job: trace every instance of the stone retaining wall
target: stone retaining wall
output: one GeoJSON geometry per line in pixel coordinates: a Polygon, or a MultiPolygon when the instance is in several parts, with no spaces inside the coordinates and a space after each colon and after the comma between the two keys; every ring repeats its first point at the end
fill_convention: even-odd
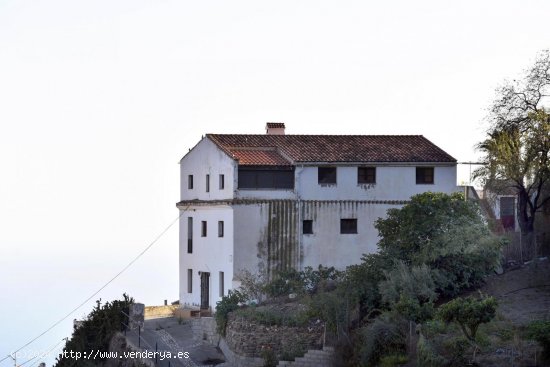
{"type": "Polygon", "coordinates": [[[264,348],[271,348],[278,358],[285,353],[300,351],[305,352],[310,349],[321,349],[323,341],[323,324],[318,324],[307,327],[273,326],[262,325],[252,322],[241,317],[230,314],[225,338],[228,346],[233,352],[239,355],[247,357],[260,357],[264,348]]]}

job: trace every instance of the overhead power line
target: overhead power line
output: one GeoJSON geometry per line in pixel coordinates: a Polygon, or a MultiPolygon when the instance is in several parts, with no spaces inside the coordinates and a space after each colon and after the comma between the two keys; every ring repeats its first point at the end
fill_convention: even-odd
{"type": "MultiPolygon", "coordinates": [[[[68,313],[41,333],[22,346],[11,354],[15,354],[34,342],[41,337],[65,320],[89,301],[93,298],[123,273],[131,266],[144,254],[176,223],[184,213],[188,210],[189,206],[181,211],[177,218],[170,223],[151,243],[132,260],[120,271],[96,291],[68,313]]],[[[8,355],[2,359],[0,359],[0,363],[9,358],[12,358],[12,355],[8,355]]]]}

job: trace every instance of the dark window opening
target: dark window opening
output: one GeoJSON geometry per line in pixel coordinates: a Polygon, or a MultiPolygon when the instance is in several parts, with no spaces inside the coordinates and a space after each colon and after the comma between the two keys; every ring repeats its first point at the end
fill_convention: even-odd
{"type": "Polygon", "coordinates": [[[219,177],[219,189],[222,190],[224,189],[224,174],[220,174],[219,177]]]}
{"type": "Polygon", "coordinates": [[[218,237],[224,237],[224,222],[222,221],[218,221],[218,237]]]}
{"type": "Polygon", "coordinates": [[[206,176],[206,192],[209,192],[210,190],[210,176],[208,173],[206,176]]]}
{"type": "Polygon", "coordinates": [[[206,221],[202,221],[201,224],[201,237],[206,237],[207,235],[207,223],[206,221]]]}
{"type": "Polygon", "coordinates": [[[318,183],[321,184],[336,184],[337,182],[337,178],[336,167],[318,167],[318,183]]]}
{"type": "Polygon", "coordinates": [[[503,228],[508,231],[512,231],[515,230],[515,197],[500,197],[500,218],[503,228]]]}
{"type": "Polygon", "coordinates": [[[193,189],[193,175],[188,175],[188,189],[193,189]]]}
{"type": "Polygon", "coordinates": [[[187,253],[192,253],[193,251],[193,219],[192,217],[188,217],[188,223],[187,249],[187,253]]]}
{"type": "Polygon", "coordinates": [[[433,184],[434,182],[434,167],[416,167],[416,184],[433,184]]]}
{"type": "Polygon", "coordinates": [[[358,184],[372,184],[376,183],[376,167],[358,167],[358,184]]]}
{"type": "Polygon", "coordinates": [[[192,283],[193,273],[192,269],[188,269],[187,272],[187,291],[188,293],[192,293],[192,283]]]}
{"type": "Polygon", "coordinates": [[[238,177],[238,185],[239,189],[294,189],[294,169],[261,169],[239,168],[238,177]]]}
{"type": "Polygon", "coordinates": [[[303,234],[313,234],[313,221],[311,220],[303,220],[303,224],[302,231],[303,229],[303,234]]]}
{"type": "Polygon", "coordinates": [[[341,219],[340,222],[340,233],[343,234],[357,234],[357,219],[341,219]]]}
{"type": "Polygon", "coordinates": [[[219,271],[219,297],[224,297],[225,290],[224,283],[224,272],[219,271]]]}

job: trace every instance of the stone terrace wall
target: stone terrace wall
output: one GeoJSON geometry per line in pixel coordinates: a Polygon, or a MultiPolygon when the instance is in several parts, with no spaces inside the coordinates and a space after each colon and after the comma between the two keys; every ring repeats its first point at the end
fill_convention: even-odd
{"type": "Polygon", "coordinates": [[[226,341],[229,348],[235,353],[242,356],[251,357],[261,357],[262,348],[271,347],[278,357],[285,351],[303,350],[304,352],[310,349],[321,349],[323,341],[323,324],[306,327],[272,326],[261,325],[250,321],[238,316],[230,314],[226,332],[226,341]]]}

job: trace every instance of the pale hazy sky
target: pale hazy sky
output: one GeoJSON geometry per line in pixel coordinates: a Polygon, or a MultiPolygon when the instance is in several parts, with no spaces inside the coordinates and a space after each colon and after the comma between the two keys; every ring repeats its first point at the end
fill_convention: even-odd
{"type": "MultiPolygon", "coordinates": [[[[288,133],[345,134],[423,134],[460,161],[477,159],[472,146],[483,137],[483,118],[497,88],[504,80],[519,77],[540,50],[550,47],[550,1],[266,1],[0,0],[0,357],[24,344],[73,308],[117,272],[178,215],[178,159],[207,132],[264,133],[265,121],[285,121],[288,133]]],[[[177,231],[175,226],[136,264],[98,296],[108,301],[126,292],[148,305],[177,300],[177,231]]],[[[68,320],[28,348],[47,349],[72,331],[68,320]]],[[[72,318],[89,313],[92,301],[72,318]]],[[[467,170],[461,170],[460,180],[467,180],[467,170]]]]}

